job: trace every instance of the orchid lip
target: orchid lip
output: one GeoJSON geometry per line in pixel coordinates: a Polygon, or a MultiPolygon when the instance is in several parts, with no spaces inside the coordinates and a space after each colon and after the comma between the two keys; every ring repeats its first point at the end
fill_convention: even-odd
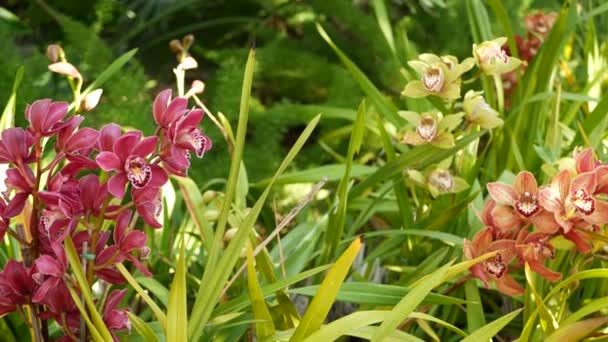
{"type": "Polygon", "coordinates": [[[428,142],[432,141],[435,137],[437,133],[437,124],[434,118],[430,116],[425,116],[421,118],[420,123],[416,126],[416,131],[420,138],[428,142]]]}
{"type": "Polygon", "coordinates": [[[506,272],[506,268],[507,268],[505,264],[502,260],[502,256],[498,253],[496,256],[484,262],[487,271],[498,278],[502,277],[502,275],[506,272]]]}
{"type": "Polygon", "coordinates": [[[578,189],[574,192],[572,202],[576,210],[586,215],[592,214],[595,210],[595,199],[587,194],[587,192],[583,189],[578,189]]]}
{"type": "Polygon", "coordinates": [[[537,200],[534,195],[529,192],[524,192],[519,198],[519,199],[515,201],[514,206],[521,215],[526,217],[530,217],[536,213],[540,210],[540,206],[537,200]]]}
{"type": "Polygon", "coordinates": [[[439,93],[443,87],[444,83],[444,78],[442,69],[434,67],[429,67],[425,73],[422,78],[422,82],[425,88],[429,91],[439,93]]]}
{"type": "Polygon", "coordinates": [[[450,172],[446,170],[438,170],[433,172],[429,178],[429,182],[441,190],[446,192],[451,190],[454,186],[454,179],[450,172]]]}
{"type": "Polygon", "coordinates": [[[541,255],[549,258],[552,259],[554,258],[554,251],[549,247],[547,245],[544,241],[538,240],[540,241],[535,241],[533,244],[534,250],[534,254],[537,256],[541,256],[541,255]]]}
{"type": "Polygon", "coordinates": [[[134,188],[138,189],[142,188],[147,185],[150,181],[152,177],[152,171],[151,167],[147,163],[144,158],[137,156],[130,156],[127,160],[125,164],[125,171],[126,171],[128,180],[130,181],[134,188]]]}

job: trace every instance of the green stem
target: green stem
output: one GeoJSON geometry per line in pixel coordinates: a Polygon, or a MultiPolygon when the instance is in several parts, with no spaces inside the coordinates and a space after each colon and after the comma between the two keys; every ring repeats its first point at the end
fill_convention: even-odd
{"type": "Polygon", "coordinates": [[[498,109],[501,115],[504,115],[504,90],[502,80],[500,76],[501,75],[494,75],[493,77],[495,85],[497,97],[497,103],[498,109]]]}

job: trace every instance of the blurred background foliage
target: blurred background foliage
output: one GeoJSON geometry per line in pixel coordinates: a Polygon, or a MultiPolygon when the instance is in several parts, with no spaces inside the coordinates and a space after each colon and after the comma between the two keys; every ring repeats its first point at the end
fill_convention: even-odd
{"type": "MultiPolygon", "coordinates": [[[[70,96],[69,88],[59,75],[54,75],[46,69],[45,47],[52,43],[62,43],[68,56],[89,80],[93,79],[118,55],[134,47],[139,49],[136,59],[106,85],[100,107],[87,118],[97,126],[112,121],[152,133],[149,118],[151,98],[161,89],[172,86],[175,58],[168,48],[169,41],[190,32],[197,38],[192,52],[200,67],[188,75],[193,79],[201,79],[208,85],[203,99],[214,113],[219,111],[232,121],[237,118],[242,72],[248,48],[255,44],[258,54],[248,139],[248,152],[244,158],[251,181],[267,178],[308,121],[324,106],[353,110],[364,95],[330,48],[315,31],[314,22],[321,21],[336,42],[375,84],[403,108],[400,92],[406,82],[399,72],[400,63],[391,54],[368,1],[211,0],[204,1],[134,0],[90,0],[34,1],[8,0],[0,17],[0,39],[3,43],[3,57],[0,61],[0,103],[4,103],[9,95],[16,68],[25,64],[24,86],[18,100],[16,113],[22,113],[26,103],[42,97],[64,99],[70,96]]],[[[466,15],[465,1],[457,0],[392,0],[387,2],[391,19],[407,32],[411,51],[429,51],[453,54],[461,58],[470,55],[471,38],[469,27],[463,19],[466,15]]],[[[218,143],[212,153],[196,163],[192,177],[199,183],[227,174],[228,162],[224,144],[218,143]]],[[[560,1],[540,0],[503,1],[517,31],[523,31],[521,18],[533,8],[559,9],[560,1]]],[[[297,168],[332,162],[332,155],[311,142],[295,162],[297,168]]],[[[338,124],[326,118],[315,138],[319,139],[338,124]]],[[[217,143],[222,137],[207,121],[207,131],[217,143]]],[[[344,143],[344,139],[328,137],[327,144],[344,143]]]]}
{"type": "MultiPolygon", "coordinates": [[[[38,98],[69,99],[72,94],[63,78],[47,70],[46,45],[60,43],[68,56],[85,77],[85,85],[95,79],[115,58],[133,48],[139,49],[135,58],[106,84],[100,105],[86,117],[96,128],[111,121],[152,134],[151,101],[161,89],[174,86],[172,68],[177,64],[168,42],[191,32],[197,38],[191,51],[200,67],[187,73],[189,82],[198,78],[207,84],[202,99],[213,113],[222,112],[236,128],[244,70],[250,46],[256,46],[256,63],[244,158],[249,182],[239,194],[253,202],[260,193],[256,183],[271,176],[312,117],[321,112],[324,117],[288,171],[306,170],[320,165],[344,163],[355,111],[366,94],[314,26],[319,21],[335,43],[398,109],[420,110],[430,108],[427,102],[406,100],[400,94],[406,82],[399,69],[421,52],[456,55],[460,60],[471,55],[472,38],[467,3],[486,4],[480,0],[386,0],[387,12],[396,37],[403,38],[402,50],[393,53],[380,28],[370,0],[177,0],[60,0],[6,0],[0,8],[0,40],[3,52],[0,61],[0,104],[6,103],[18,66],[25,65],[25,75],[17,99],[17,125],[23,125],[24,106],[38,98]]],[[[382,178],[378,189],[360,191],[349,199],[344,238],[338,248],[324,258],[318,256],[333,199],[326,193],[313,209],[306,208],[287,230],[282,241],[287,257],[285,275],[296,275],[333,261],[345,244],[358,233],[377,234],[367,239],[365,259],[356,261],[362,268],[351,276],[353,280],[408,286],[449,260],[462,257],[459,243],[483,227],[470,207],[481,208],[486,179],[510,181],[514,175],[502,165],[488,172],[486,165],[502,164],[486,158],[483,170],[464,170],[461,175],[471,183],[471,190],[459,195],[416,199],[417,190],[411,189],[414,210],[406,214],[393,191],[397,177],[382,178]],[[401,227],[429,233],[430,241],[402,235],[401,227]]],[[[153,269],[159,283],[169,283],[174,241],[179,232],[198,238],[192,216],[188,214],[180,196],[165,224],[162,237],[150,243],[162,247],[153,269]]],[[[190,175],[199,187],[206,190],[211,183],[220,190],[230,165],[227,147],[216,127],[205,119],[204,128],[216,144],[203,159],[194,159],[190,175]]],[[[564,55],[556,51],[577,79],[569,90],[580,90],[588,79],[584,53],[588,27],[581,19],[564,55]]],[[[537,11],[559,11],[564,1],[554,0],[501,0],[515,34],[525,35],[523,17],[537,11]]],[[[351,177],[359,177],[363,166],[382,167],[389,159],[377,134],[367,134],[361,152],[357,155],[351,177]]],[[[482,288],[489,321],[501,316],[517,303],[482,288]]],[[[580,1],[584,9],[604,8],[594,18],[594,41],[605,42],[608,24],[604,0],[580,1]]],[[[456,306],[430,312],[458,326],[469,326],[469,332],[483,325],[483,320],[475,323],[456,306]]],[[[274,214],[287,211],[264,206],[257,231],[263,236],[276,225],[274,214]]],[[[523,130],[520,150],[536,152],[536,142],[543,141],[546,130],[535,132],[523,130]]],[[[196,284],[205,266],[196,247],[189,246],[194,258],[189,270],[189,285],[196,284]]],[[[396,304],[403,295],[402,287],[388,302],[367,303],[356,293],[348,299],[364,308],[396,304]]],[[[246,334],[250,322],[244,319],[234,330],[221,331],[229,341],[246,334]]],[[[239,205],[231,217],[230,227],[239,227],[248,204],[239,197],[239,205]]],[[[498,160],[512,147],[507,139],[496,141],[498,160]]],[[[608,293],[587,285],[581,298],[608,293]]],[[[239,284],[230,292],[233,300],[247,291],[247,285],[239,284]]],[[[497,20],[488,20],[494,33],[504,32],[497,20]]],[[[274,262],[280,257],[275,244],[267,249],[274,262]]],[[[558,149],[558,153],[541,161],[551,163],[567,153],[558,149]]],[[[572,121],[564,125],[564,136],[573,136],[572,121]]],[[[540,162],[523,165],[540,175],[540,162]]],[[[343,177],[343,168],[331,171],[334,181],[343,177]]],[[[305,287],[290,292],[309,295],[315,292],[305,287]]],[[[309,187],[291,189],[292,195],[308,192],[309,187]]],[[[574,113],[581,119],[589,112],[576,107],[574,113]]],[[[542,98],[547,107],[553,99],[537,92],[542,98]]],[[[459,288],[455,296],[469,298],[469,287],[465,296],[459,288]]],[[[483,319],[484,310],[476,300],[478,314],[483,319]]],[[[370,117],[380,117],[371,103],[370,117]]],[[[405,157],[410,150],[395,143],[405,157]]],[[[322,178],[317,174],[306,179],[308,183],[322,178]]],[[[519,321],[510,329],[517,331],[524,323],[519,321]]],[[[510,116],[527,124],[528,117],[510,116]]],[[[336,181],[325,187],[335,193],[336,181]]],[[[603,42],[599,52],[606,58],[606,48],[603,42]]],[[[309,284],[318,284],[321,276],[317,275],[309,284]]],[[[214,201],[205,206],[216,209],[214,201]]],[[[601,157],[606,149],[597,149],[601,157]]],[[[372,129],[377,125],[370,119],[372,129]]]]}

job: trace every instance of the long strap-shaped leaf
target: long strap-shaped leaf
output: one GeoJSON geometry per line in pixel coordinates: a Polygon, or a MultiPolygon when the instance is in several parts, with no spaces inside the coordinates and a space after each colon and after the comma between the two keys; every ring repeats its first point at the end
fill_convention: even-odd
{"type": "Polygon", "coordinates": [[[318,291],[309,306],[302,320],[291,337],[290,342],[300,342],[320,328],[336,298],[341,286],[345,279],[355,258],[360,250],[362,243],[360,239],[356,239],[351,244],[330,269],[320,286],[318,291]]]}
{"type": "Polygon", "coordinates": [[[169,296],[167,312],[167,318],[166,335],[167,341],[186,342],[187,340],[187,325],[188,321],[187,312],[187,300],[186,277],[185,252],[184,241],[182,240],[181,246],[173,281],[169,292],[169,296]]]}
{"type": "Polygon", "coordinates": [[[487,341],[491,339],[522,311],[522,309],[518,309],[496,320],[491,322],[479,329],[472,333],[467,337],[460,342],[472,342],[487,341]]]}
{"type": "Polygon", "coordinates": [[[430,274],[426,276],[418,284],[411,288],[410,292],[395,306],[389,315],[385,319],[372,337],[371,342],[380,342],[399,326],[399,324],[405,320],[434,288],[442,283],[451,265],[451,261],[450,263],[442,267],[430,274]]]}

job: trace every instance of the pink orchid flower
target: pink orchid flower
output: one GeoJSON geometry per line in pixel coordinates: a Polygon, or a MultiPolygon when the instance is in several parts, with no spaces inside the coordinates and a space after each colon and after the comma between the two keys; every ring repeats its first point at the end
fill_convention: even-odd
{"type": "Polygon", "coordinates": [[[516,236],[519,232],[522,223],[526,224],[530,223],[535,225],[538,230],[547,233],[553,233],[560,227],[553,218],[551,213],[544,211],[539,202],[538,186],[535,178],[530,172],[522,171],[516,177],[512,186],[499,182],[488,183],[487,187],[489,194],[498,204],[493,210],[491,214],[496,225],[499,230],[512,233],[512,237],[516,236]]]}
{"type": "Polygon", "coordinates": [[[570,232],[574,227],[584,225],[579,221],[583,221],[590,225],[600,225],[608,222],[608,203],[595,197],[596,189],[596,174],[593,172],[585,172],[580,174],[573,178],[569,170],[563,170],[554,177],[550,185],[539,190],[539,202],[545,209],[553,214],[555,219],[565,233],[570,232]]]}
{"type": "Polygon", "coordinates": [[[34,156],[29,152],[34,143],[34,139],[31,133],[25,131],[21,128],[9,128],[1,132],[2,141],[0,139],[0,164],[13,163],[19,165],[26,164],[34,160],[34,156]]]}
{"type": "Polygon", "coordinates": [[[128,330],[129,334],[131,331],[131,323],[127,315],[127,309],[117,309],[119,304],[123,299],[127,291],[128,290],[124,289],[119,291],[117,290],[114,291],[109,295],[103,310],[103,319],[107,326],[110,330],[114,341],[118,342],[119,341],[118,337],[115,333],[115,331],[122,330],[128,330]]]}
{"type": "Polygon", "coordinates": [[[188,100],[183,97],[177,97],[171,100],[172,89],[166,89],[158,94],[153,103],[153,114],[155,122],[162,128],[167,128],[179,118],[188,112],[188,100]]]}
{"type": "Polygon", "coordinates": [[[471,273],[483,281],[486,287],[489,288],[489,281],[493,280],[497,289],[501,292],[512,296],[524,294],[524,290],[508,273],[508,266],[516,255],[514,241],[505,239],[493,241],[492,232],[492,228],[487,228],[478,232],[474,237],[472,241],[465,240],[464,245],[464,253],[467,259],[473,259],[487,253],[491,252],[498,251],[495,256],[471,267],[471,273]]]}
{"type": "Polygon", "coordinates": [[[52,135],[60,129],[61,129],[64,124],[61,120],[64,118],[68,111],[68,102],[53,102],[49,99],[41,99],[43,100],[38,100],[26,107],[25,116],[30,125],[30,129],[37,139],[41,137],[48,137],[52,135]]]}
{"type": "Polygon", "coordinates": [[[35,291],[36,285],[32,280],[31,269],[27,267],[21,262],[10,259],[6,264],[0,275],[0,317],[16,310],[18,305],[24,305],[30,303],[32,295],[35,291]]]}
{"type": "Polygon", "coordinates": [[[158,165],[150,163],[145,159],[154,152],[158,141],[158,137],[147,137],[142,140],[142,133],[139,131],[130,131],[119,138],[113,143],[113,152],[105,151],[97,155],[96,160],[98,165],[105,171],[117,171],[108,181],[108,189],[111,194],[120,199],[124,197],[125,191],[125,187],[129,181],[134,189],[140,189],[147,186],[160,187],[166,183],[168,179],[167,175],[163,169],[158,165]]]}
{"type": "Polygon", "coordinates": [[[552,236],[541,232],[529,233],[523,229],[516,240],[516,248],[519,259],[528,264],[531,270],[542,276],[546,279],[553,282],[559,280],[562,275],[545,267],[543,264],[547,259],[553,259],[555,254],[553,247],[548,241],[552,236]]]}

